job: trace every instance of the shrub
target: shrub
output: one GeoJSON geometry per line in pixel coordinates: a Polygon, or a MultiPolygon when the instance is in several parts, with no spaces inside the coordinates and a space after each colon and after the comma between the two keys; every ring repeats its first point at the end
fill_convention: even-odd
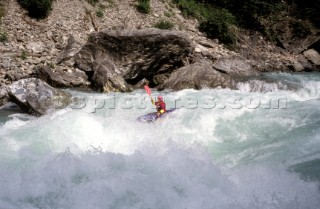
{"type": "Polygon", "coordinates": [[[89,4],[94,5],[92,6],[96,5],[96,3],[100,0],[86,0],[89,4]]]}
{"type": "Polygon", "coordinates": [[[103,17],[104,14],[102,10],[100,9],[96,11],[96,16],[100,18],[103,17]]]}
{"type": "Polygon", "coordinates": [[[294,21],[296,22],[291,22],[290,25],[292,29],[292,31],[295,37],[302,38],[304,38],[311,34],[311,27],[307,22],[303,21],[294,21]]]}
{"type": "Polygon", "coordinates": [[[164,12],[164,15],[167,17],[171,17],[172,15],[172,13],[170,12],[164,12]]]}
{"type": "Polygon", "coordinates": [[[0,1],[0,19],[5,16],[5,8],[3,4],[4,4],[4,3],[0,1]]]}
{"type": "Polygon", "coordinates": [[[218,38],[221,42],[226,44],[231,45],[235,43],[235,37],[231,30],[230,31],[230,26],[236,22],[234,16],[226,10],[224,9],[211,9],[211,14],[207,16],[207,19],[201,22],[199,26],[199,30],[202,32],[206,33],[209,38],[218,38]]]}
{"type": "Polygon", "coordinates": [[[3,43],[8,41],[8,38],[6,33],[5,32],[1,32],[0,30],[0,42],[2,42],[3,43]]]}
{"type": "Polygon", "coordinates": [[[181,11],[183,15],[187,17],[190,16],[198,18],[201,18],[201,13],[203,13],[204,8],[194,0],[173,0],[174,3],[178,6],[181,11]]]}
{"type": "Polygon", "coordinates": [[[151,9],[150,2],[150,0],[138,0],[137,10],[142,13],[146,13],[144,14],[150,13],[151,9]]]}
{"type": "Polygon", "coordinates": [[[47,17],[47,16],[52,9],[52,0],[18,0],[18,3],[24,8],[28,11],[28,15],[31,17],[35,18],[39,18],[39,19],[47,17]]]}
{"type": "Polygon", "coordinates": [[[173,28],[174,26],[171,22],[164,20],[160,20],[162,21],[157,21],[159,22],[155,23],[154,27],[157,28],[162,29],[166,29],[168,30],[173,28]]]}
{"type": "Polygon", "coordinates": [[[27,58],[27,52],[26,51],[22,51],[20,57],[22,60],[26,60],[27,58]]]}

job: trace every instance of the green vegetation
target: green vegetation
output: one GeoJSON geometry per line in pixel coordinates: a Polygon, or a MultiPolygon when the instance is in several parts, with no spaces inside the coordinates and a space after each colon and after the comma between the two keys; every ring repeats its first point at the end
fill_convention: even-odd
{"type": "Polygon", "coordinates": [[[138,0],[137,10],[142,13],[147,14],[151,12],[150,0],[138,0]]]}
{"type": "Polygon", "coordinates": [[[18,0],[18,2],[22,7],[28,11],[28,15],[31,17],[39,19],[47,17],[47,16],[52,9],[52,0],[18,0]]]}
{"type": "Polygon", "coordinates": [[[290,27],[292,28],[292,31],[295,37],[301,38],[305,38],[307,36],[311,34],[311,30],[312,26],[309,24],[305,22],[301,21],[295,21],[290,23],[290,27]]]}
{"type": "Polygon", "coordinates": [[[100,18],[102,18],[104,15],[103,10],[99,9],[96,11],[96,16],[100,18]]]}
{"type": "Polygon", "coordinates": [[[170,22],[165,20],[161,20],[159,21],[156,23],[155,23],[154,27],[160,29],[164,29],[169,30],[173,28],[174,27],[173,23],[170,22]]]}
{"type": "Polygon", "coordinates": [[[317,28],[320,28],[320,17],[319,13],[320,9],[320,0],[291,0],[287,1],[292,3],[292,5],[296,5],[296,9],[294,12],[298,18],[300,18],[306,20],[306,19],[311,21],[317,28]]]}
{"type": "Polygon", "coordinates": [[[8,38],[6,32],[4,32],[0,31],[0,42],[2,42],[3,43],[8,41],[8,38]]]}
{"type": "Polygon", "coordinates": [[[200,22],[199,26],[199,30],[207,34],[208,38],[216,38],[227,45],[231,45],[235,43],[235,39],[234,35],[230,29],[231,25],[236,24],[236,17],[232,14],[226,9],[217,7],[214,7],[210,4],[205,3],[204,1],[188,0],[172,0],[179,7],[182,12],[184,16],[197,18],[200,22]]]}
{"type": "Polygon", "coordinates": [[[164,15],[167,17],[171,17],[172,15],[172,13],[170,12],[164,12],[164,15]]]}
{"type": "Polygon", "coordinates": [[[5,6],[3,1],[0,0],[0,19],[5,16],[5,11],[6,13],[5,9],[5,6]]]}
{"type": "Polygon", "coordinates": [[[199,25],[199,29],[207,34],[209,38],[217,38],[222,42],[226,44],[233,44],[235,40],[235,36],[230,26],[234,25],[253,30],[259,31],[271,40],[278,35],[279,31],[275,30],[274,25],[275,24],[281,21],[287,21],[289,26],[297,37],[304,37],[311,33],[311,29],[314,27],[320,28],[320,15],[318,15],[320,10],[320,0],[245,0],[247,1],[239,0],[171,0],[182,12],[184,16],[198,19],[200,23],[199,25]],[[293,21],[289,17],[300,19],[299,21],[293,21]]]}
{"type": "Polygon", "coordinates": [[[23,60],[26,60],[27,58],[27,52],[26,51],[22,51],[21,56],[20,54],[20,58],[23,60]]]}
{"type": "Polygon", "coordinates": [[[226,44],[227,45],[231,45],[235,44],[235,40],[236,40],[235,36],[231,30],[231,25],[236,24],[235,17],[225,9],[212,9],[212,13],[206,15],[206,19],[200,22],[199,29],[202,32],[206,33],[209,38],[218,38],[221,42],[226,44]]]}
{"type": "Polygon", "coordinates": [[[99,0],[86,0],[88,3],[94,6],[97,5],[95,4],[99,2],[99,0]]]}

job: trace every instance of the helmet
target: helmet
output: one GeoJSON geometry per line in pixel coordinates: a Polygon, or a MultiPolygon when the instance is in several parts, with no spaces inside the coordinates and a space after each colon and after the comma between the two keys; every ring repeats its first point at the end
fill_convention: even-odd
{"type": "Polygon", "coordinates": [[[160,95],[157,97],[159,98],[157,99],[162,101],[163,99],[164,98],[160,95]]]}

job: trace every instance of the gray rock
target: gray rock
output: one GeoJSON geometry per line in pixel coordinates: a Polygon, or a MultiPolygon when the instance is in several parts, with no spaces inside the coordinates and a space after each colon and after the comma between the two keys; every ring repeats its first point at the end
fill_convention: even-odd
{"type": "Polygon", "coordinates": [[[54,71],[48,66],[41,67],[37,67],[35,71],[35,77],[39,78],[51,85],[51,86],[56,87],[84,87],[88,86],[88,78],[86,74],[82,71],[75,69],[74,71],[70,72],[63,71],[63,70],[58,68],[56,69],[58,70],[54,71]]]}
{"type": "MultiPolygon", "coordinates": [[[[93,33],[86,44],[75,57],[76,66],[81,70],[92,74],[97,68],[93,68],[100,63],[107,63],[116,66],[115,68],[106,67],[97,74],[101,75],[111,69],[111,74],[118,73],[117,75],[121,75],[130,84],[135,85],[145,78],[152,82],[154,76],[158,74],[170,73],[183,66],[182,60],[189,56],[193,51],[193,46],[190,40],[183,33],[176,31],[170,31],[154,29],[146,29],[142,30],[132,30],[110,31],[106,30],[98,33],[93,33]]],[[[121,83],[113,85],[118,87],[122,86],[119,90],[123,90],[123,84],[122,80],[116,79],[121,83]]]]}
{"type": "Polygon", "coordinates": [[[303,54],[310,62],[318,66],[320,66],[320,55],[317,51],[313,49],[310,49],[305,51],[304,50],[303,54]]]}
{"type": "Polygon", "coordinates": [[[94,90],[104,92],[113,92],[117,91],[124,92],[130,91],[132,90],[122,76],[118,73],[116,72],[118,71],[116,66],[111,62],[107,60],[103,62],[95,65],[94,70],[94,74],[92,80],[92,86],[94,90]]]}
{"type": "Polygon", "coordinates": [[[63,62],[67,61],[74,57],[74,55],[78,53],[81,48],[81,46],[77,43],[76,42],[73,36],[70,36],[68,40],[67,45],[63,51],[59,54],[57,58],[56,63],[59,64],[63,62]]]}
{"type": "Polygon", "coordinates": [[[9,97],[6,89],[3,85],[3,87],[0,87],[0,107],[7,103],[9,99],[9,97]]]}
{"type": "Polygon", "coordinates": [[[196,89],[200,89],[205,87],[210,88],[221,87],[225,88],[226,87],[233,88],[234,84],[232,80],[229,75],[221,73],[213,69],[213,61],[203,59],[196,62],[190,65],[181,68],[172,73],[168,79],[163,84],[159,86],[159,90],[169,89],[176,90],[174,91],[190,88],[196,89]]]}
{"type": "Polygon", "coordinates": [[[29,51],[34,53],[39,54],[43,52],[44,50],[44,46],[42,42],[31,42],[27,44],[26,47],[29,51]]]}
{"type": "Polygon", "coordinates": [[[213,66],[215,69],[223,73],[230,75],[251,75],[256,74],[251,65],[242,58],[238,57],[232,57],[230,58],[222,58],[216,61],[214,65],[213,66]]]}
{"type": "Polygon", "coordinates": [[[50,86],[42,80],[35,78],[27,78],[29,79],[24,79],[17,81],[6,87],[10,100],[15,103],[19,106],[21,110],[27,113],[35,115],[42,115],[51,113],[55,110],[60,109],[66,107],[70,103],[71,99],[71,95],[68,93],[61,90],[56,89],[50,86]]]}

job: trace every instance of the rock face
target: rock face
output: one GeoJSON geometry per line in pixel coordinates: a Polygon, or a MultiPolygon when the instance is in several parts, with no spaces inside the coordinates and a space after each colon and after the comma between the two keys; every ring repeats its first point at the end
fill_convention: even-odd
{"type": "Polygon", "coordinates": [[[231,87],[234,85],[232,80],[230,76],[226,74],[221,73],[217,71],[213,68],[214,63],[212,61],[203,59],[196,62],[190,65],[181,68],[172,73],[168,79],[161,85],[159,86],[159,90],[167,89],[176,90],[188,89],[189,88],[200,89],[206,87],[210,88],[219,87],[231,87]]]}
{"type": "Polygon", "coordinates": [[[37,115],[41,115],[48,114],[52,112],[57,109],[60,109],[65,107],[70,103],[71,99],[71,95],[61,90],[56,89],[50,86],[46,83],[39,79],[33,78],[27,78],[29,79],[24,79],[14,82],[9,86],[7,86],[7,90],[11,101],[17,104],[21,109],[23,111],[30,114],[37,115]]]}
{"type": "Polygon", "coordinates": [[[99,62],[98,65],[94,66],[94,73],[92,79],[92,86],[94,90],[104,92],[116,91],[125,92],[132,90],[122,76],[118,73],[117,72],[119,71],[115,65],[111,62],[109,60],[105,60],[107,61],[99,62]]]}
{"type": "Polygon", "coordinates": [[[232,57],[230,58],[222,58],[218,60],[215,63],[213,67],[220,72],[230,75],[251,75],[256,74],[251,65],[244,60],[243,58],[237,57],[232,57]]]}
{"type": "Polygon", "coordinates": [[[5,87],[1,87],[3,88],[0,88],[0,107],[4,105],[9,99],[9,97],[7,91],[5,87]]]}
{"type": "MultiPolygon", "coordinates": [[[[193,52],[193,46],[190,40],[183,33],[176,31],[170,31],[154,29],[145,29],[142,30],[102,31],[91,35],[88,42],[75,57],[76,66],[88,74],[93,86],[100,90],[108,91],[111,89],[116,89],[120,91],[126,91],[130,90],[129,84],[134,85],[145,79],[149,80],[151,85],[155,85],[154,76],[161,74],[168,75],[182,66],[184,61],[193,52]],[[99,78],[102,74],[104,78],[99,78]],[[122,76],[125,80],[121,79],[122,76]]],[[[157,79],[157,82],[163,82],[163,79],[157,79]]]]}
{"type": "Polygon", "coordinates": [[[58,68],[54,72],[49,66],[46,66],[42,67],[37,67],[35,71],[35,77],[39,78],[51,85],[51,86],[56,87],[85,87],[89,85],[87,81],[88,77],[87,76],[83,71],[77,70],[77,69],[72,72],[64,71],[63,70],[58,68]]]}
{"type": "Polygon", "coordinates": [[[305,51],[304,50],[303,54],[309,61],[317,66],[320,66],[320,55],[317,51],[313,49],[310,49],[305,51]]]}

